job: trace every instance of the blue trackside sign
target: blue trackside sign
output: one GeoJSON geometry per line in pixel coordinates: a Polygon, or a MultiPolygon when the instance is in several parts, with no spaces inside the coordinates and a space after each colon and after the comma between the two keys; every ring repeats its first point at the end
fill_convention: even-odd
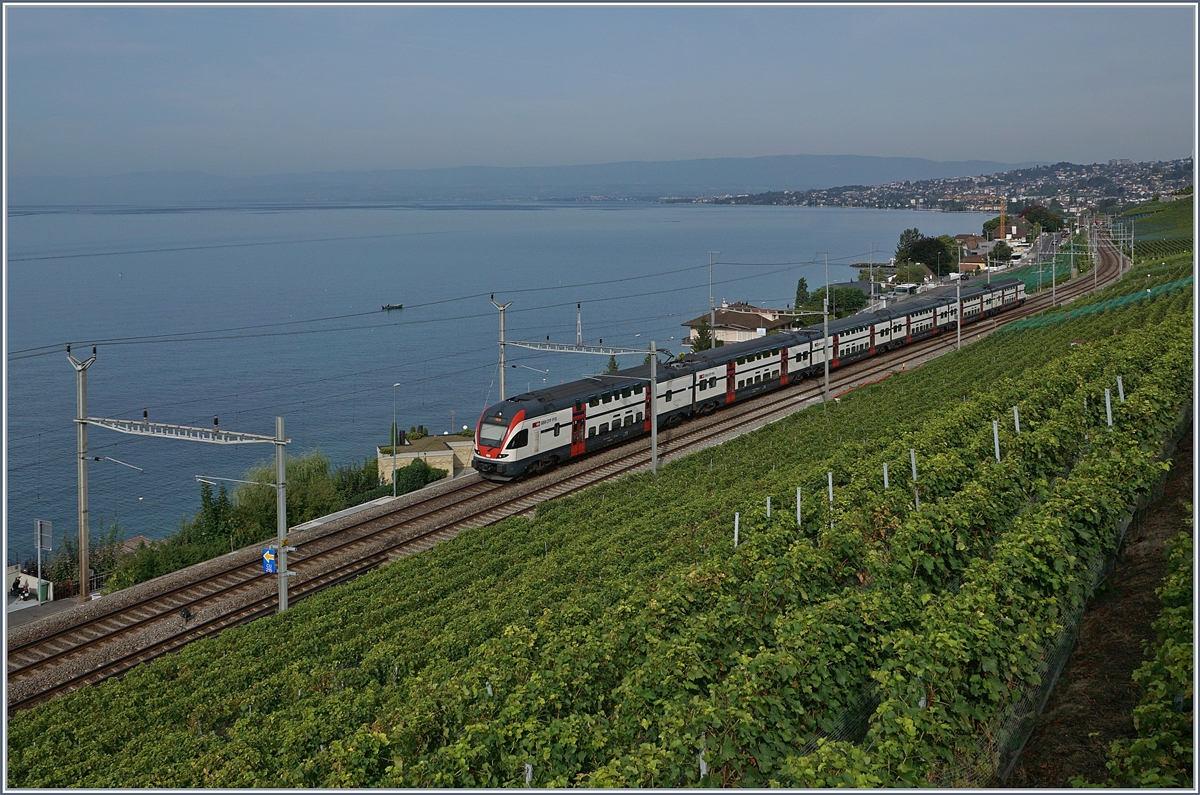
{"type": "Polygon", "coordinates": [[[272,574],[276,573],[276,551],[272,548],[264,548],[262,556],[263,573],[272,574]]]}

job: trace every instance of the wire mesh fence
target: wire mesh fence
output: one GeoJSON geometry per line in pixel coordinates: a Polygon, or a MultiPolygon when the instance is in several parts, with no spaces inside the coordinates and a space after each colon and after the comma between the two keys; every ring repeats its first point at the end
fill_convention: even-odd
{"type": "Polygon", "coordinates": [[[1139,301],[1150,299],[1188,287],[1193,283],[1194,278],[1189,276],[1183,279],[1149,288],[1145,291],[1110,299],[1068,311],[1036,316],[1015,321],[999,329],[998,333],[1010,333],[1017,330],[1042,328],[1071,319],[1106,311],[1139,301]]]}

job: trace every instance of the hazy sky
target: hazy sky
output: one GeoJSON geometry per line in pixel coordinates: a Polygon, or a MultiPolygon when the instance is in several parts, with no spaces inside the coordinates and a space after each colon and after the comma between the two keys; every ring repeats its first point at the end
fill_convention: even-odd
{"type": "Polygon", "coordinates": [[[159,169],[197,170],[226,175],[326,170],[491,165],[546,165],[783,154],[855,154],[955,159],[1094,162],[1111,158],[1166,159],[1189,156],[1194,142],[1195,7],[874,7],[656,8],[240,7],[66,8],[5,6],[8,165],[11,174],[100,175],[159,169]]]}

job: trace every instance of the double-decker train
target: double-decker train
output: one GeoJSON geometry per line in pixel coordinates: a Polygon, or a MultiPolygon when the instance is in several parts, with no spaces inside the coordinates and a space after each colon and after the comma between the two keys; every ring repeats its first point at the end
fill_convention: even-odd
{"type": "MultiPolygon", "coordinates": [[[[828,337],[824,337],[822,323],[693,353],[658,365],[656,410],[660,429],[824,372],[826,350],[831,368],[874,356],[935,334],[953,331],[960,320],[965,325],[1020,305],[1026,300],[1024,282],[1013,277],[961,288],[961,301],[957,301],[954,288],[938,288],[881,311],[865,312],[828,322],[828,337]]],[[[486,479],[504,481],[550,469],[559,463],[647,434],[651,431],[650,364],[646,364],[513,396],[486,409],[478,421],[472,465],[486,479]]]]}

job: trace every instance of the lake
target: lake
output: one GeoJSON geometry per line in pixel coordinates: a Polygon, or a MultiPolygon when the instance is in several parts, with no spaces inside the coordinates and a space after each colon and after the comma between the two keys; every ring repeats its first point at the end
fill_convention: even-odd
{"type": "MultiPolygon", "coordinates": [[[[582,302],[584,342],[645,348],[649,340],[678,354],[685,321],[708,310],[709,251],[721,252],[713,273],[715,299],[781,307],[793,301],[799,276],[815,289],[825,282],[824,251],[829,252],[831,280],[852,279],[875,242],[875,261],[887,261],[902,230],[916,226],[926,234],[978,232],[987,215],[829,208],[668,205],[628,202],[297,207],[124,209],[69,208],[46,212],[11,207],[8,220],[7,538],[9,563],[33,558],[33,519],[52,521],[56,541],[76,531],[75,374],[64,353],[68,341],[81,359],[97,344],[98,359],[88,372],[88,413],[92,416],[140,419],[144,408],[152,421],[209,427],[217,415],[222,429],[272,435],[275,416],[284,416],[292,454],[321,449],[335,465],[363,460],[387,442],[394,406],[401,428],[422,425],[436,433],[474,425],[482,409],[497,399],[497,314],[488,297],[514,302],[507,315],[508,338],[575,342],[575,302],[582,302]],[[405,309],[382,313],[381,305],[398,303],[405,309]]],[[[92,532],[119,520],[126,536],[162,538],[200,507],[197,474],[239,479],[249,466],[274,456],[270,445],[227,446],[135,437],[89,428],[89,473],[92,532]]],[[[575,379],[605,367],[602,357],[509,349],[508,394],[575,379]]]]}

